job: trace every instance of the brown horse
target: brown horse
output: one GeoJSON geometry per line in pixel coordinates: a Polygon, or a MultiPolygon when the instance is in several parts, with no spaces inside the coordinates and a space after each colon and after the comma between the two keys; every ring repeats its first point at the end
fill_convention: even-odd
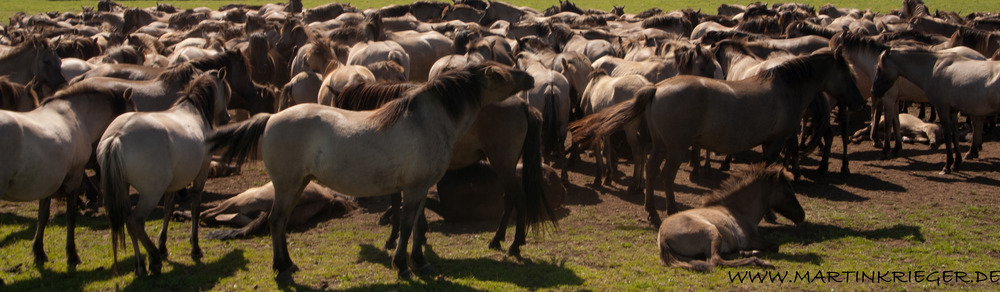
{"type": "Polygon", "coordinates": [[[46,86],[53,92],[61,88],[66,85],[66,81],[61,72],[61,59],[57,56],[56,52],[44,39],[38,38],[31,38],[24,43],[7,51],[0,54],[0,76],[5,76],[9,81],[21,84],[26,84],[33,79],[37,82],[46,86]]]}
{"type": "MultiPolygon", "coordinates": [[[[796,135],[799,122],[811,101],[824,91],[852,109],[860,106],[863,102],[847,64],[838,54],[821,53],[793,59],[745,80],[727,81],[695,76],[679,76],[640,90],[633,99],[576,122],[577,128],[572,134],[593,138],[593,143],[601,143],[612,133],[631,123],[638,123],[640,118],[644,119],[653,142],[646,168],[646,180],[652,182],[661,172],[660,166],[665,160],[663,180],[666,190],[668,215],[678,211],[674,198],[673,183],[680,165],[690,157],[689,147],[697,146],[720,153],[735,153],[748,150],[759,145],[764,145],[764,159],[769,162],[776,162],[785,144],[796,135]],[[772,114],[760,115],[761,111],[772,114]]],[[[653,202],[654,183],[647,183],[645,205],[651,225],[659,226],[660,220],[653,202]]]]}
{"type": "MultiPolygon", "coordinates": [[[[427,202],[427,208],[441,216],[446,221],[472,221],[495,220],[502,218],[505,212],[504,201],[503,182],[489,163],[479,162],[461,169],[449,170],[437,185],[437,196],[429,198],[427,202]]],[[[565,200],[567,191],[557,171],[551,167],[542,165],[542,182],[545,199],[551,208],[559,208],[565,200]]],[[[522,165],[517,165],[517,177],[522,176],[522,165]]]]}
{"type": "Polygon", "coordinates": [[[798,224],[805,220],[805,212],[795,196],[791,183],[793,179],[791,174],[778,166],[766,167],[763,163],[759,163],[725,181],[720,190],[704,198],[702,207],[688,210],[667,217],[659,228],[657,242],[660,252],[660,259],[664,265],[702,271],[707,271],[718,265],[734,267],[751,265],[760,267],[773,268],[768,262],[752,255],[758,250],[777,251],[777,245],[766,241],[758,232],[758,224],[768,211],[773,210],[798,224]],[[738,253],[749,257],[733,260],[724,260],[722,254],[738,253]]]}

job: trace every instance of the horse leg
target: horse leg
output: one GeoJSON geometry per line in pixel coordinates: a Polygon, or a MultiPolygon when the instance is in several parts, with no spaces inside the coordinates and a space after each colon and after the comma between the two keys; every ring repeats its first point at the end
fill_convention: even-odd
{"type": "Polygon", "coordinates": [[[158,235],[159,253],[163,258],[168,258],[168,250],[166,246],[168,226],[174,209],[174,199],[176,196],[176,192],[168,192],[164,194],[163,203],[163,207],[164,219],[162,223],[162,227],[158,235]]]}
{"type": "Polygon", "coordinates": [[[75,242],[75,232],[76,218],[78,214],[78,201],[81,188],[74,187],[72,191],[66,193],[67,197],[66,216],[67,223],[66,227],[67,237],[66,246],[67,262],[69,267],[74,267],[82,262],[78,254],[75,242]]]}
{"type": "MultiPolygon", "coordinates": [[[[426,197],[426,188],[420,188],[407,191],[404,191],[403,196],[402,207],[400,211],[400,233],[398,245],[392,260],[393,265],[398,271],[398,276],[403,279],[410,278],[413,274],[407,263],[407,246],[419,215],[423,210],[426,197]]],[[[423,256],[422,247],[423,243],[418,241],[418,237],[414,237],[413,248],[410,254],[410,258],[413,262],[415,266],[419,267],[421,273],[433,271],[423,256]]]]}
{"type": "Polygon", "coordinates": [[[609,143],[605,142],[601,147],[595,147],[594,152],[595,163],[598,169],[598,171],[594,178],[593,184],[596,188],[602,185],[603,178],[606,172],[605,159],[605,154],[607,150],[609,143]]]}
{"type": "MultiPolygon", "coordinates": [[[[514,239],[509,247],[506,254],[520,259],[520,249],[526,242],[527,218],[527,195],[521,182],[516,175],[516,158],[505,161],[496,160],[493,166],[503,186],[504,190],[505,213],[502,219],[503,220],[501,228],[506,228],[507,216],[512,206],[515,212],[515,230],[514,239]]],[[[544,196],[543,193],[538,195],[544,196]]]]}
{"type": "Polygon", "coordinates": [[[954,150],[953,155],[954,163],[952,166],[952,170],[957,170],[960,166],[962,162],[962,157],[959,146],[958,131],[958,126],[957,111],[951,110],[948,114],[952,122],[950,124],[950,134],[946,135],[947,137],[953,145],[954,150]]]}
{"type": "MultiPolygon", "coordinates": [[[[193,260],[197,262],[202,258],[203,254],[202,250],[200,247],[198,235],[201,208],[200,203],[201,205],[203,182],[201,187],[196,182],[191,191],[192,195],[188,197],[191,198],[190,207],[192,216],[191,235],[190,241],[191,247],[191,252],[190,254],[193,260]]],[[[187,189],[181,189],[178,193],[179,195],[187,197],[187,189]]]]}
{"type": "Polygon", "coordinates": [[[506,233],[506,229],[509,221],[509,218],[512,212],[514,207],[513,198],[505,194],[504,199],[504,210],[501,217],[499,226],[498,227],[493,238],[491,240],[488,246],[491,249],[498,250],[502,249],[501,243],[505,240],[506,233]]]}
{"type": "Polygon", "coordinates": [[[617,172],[617,164],[618,166],[617,154],[614,148],[609,142],[606,142],[605,153],[605,164],[606,172],[604,176],[604,185],[612,185],[617,172]]]}
{"type": "Polygon", "coordinates": [[[872,97],[872,119],[869,125],[870,129],[869,133],[869,137],[873,142],[873,146],[876,148],[883,148],[882,138],[887,137],[884,135],[881,137],[878,136],[879,133],[886,133],[883,131],[879,131],[878,125],[883,115],[884,106],[882,102],[878,102],[875,97],[872,97]]]}
{"type": "MultiPolygon", "coordinates": [[[[954,125],[955,121],[951,118],[954,116],[951,113],[947,114],[942,114],[940,118],[943,130],[944,137],[943,137],[945,146],[946,154],[946,163],[943,169],[939,174],[948,174],[951,172],[954,161],[952,156],[953,146],[955,146],[954,139],[952,139],[954,132],[954,125]]],[[[949,110],[946,112],[950,112],[950,108],[949,110]]]]}
{"type": "Polygon", "coordinates": [[[628,186],[628,191],[633,193],[641,191],[646,183],[645,178],[641,172],[644,168],[646,161],[646,155],[644,147],[639,140],[638,131],[638,124],[630,124],[625,126],[625,132],[626,140],[632,153],[633,159],[632,183],[628,186]]]}
{"type": "Polygon", "coordinates": [[[740,259],[728,260],[723,259],[719,251],[722,244],[722,236],[716,231],[711,233],[711,243],[709,248],[705,252],[707,256],[709,265],[712,266],[716,266],[721,265],[729,267],[738,267],[751,265],[766,268],[773,268],[775,267],[768,262],[760,259],[754,256],[745,257],[740,259]]]}
{"type": "MultiPolygon", "coordinates": [[[[842,161],[841,174],[850,174],[849,162],[848,153],[847,154],[849,135],[848,137],[850,114],[846,107],[842,107],[838,109],[838,115],[839,123],[841,131],[842,151],[842,161]]],[[[831,145],[827,145],[827,149],[829,149],[831,145]]],[[[832,136],[832,129],[830,132],[832,136]]],[[[824,150],[828,152],[829,150],[824,150]]]]}
{"type": "Polygon", "coordinates": [[[702,169],[700,160],[701,148],[696,146],[692,146],[690,154],[690,161],[689,163],[692,168],[692,171],[688,178],[694,180],[695,177],[704,175],[704,170],[702,169]]]}
{"type": "Polygon", "coordinates": [[[46,197],[46,198],[39,200],[39,206],[37,215],[37,225],[36,230],[32,244],[33,252],[35,259],[35,265],[41,266],[49,260],[44,250],[44,230],[49,219],[51,201],[51,197],[46,197]]]}
{"type": "Polygon", "coordinates": [[[721,165],[720,166],[719,170],[722,171],[729,171],[731,167],[731,164],[733,160],[733,155],[731,154],[726,154],[726,155],[723,162],[719,164],[721,165]]]}
{"type": "MultiPolygon", "coordinates": [[[[140,191],[139,200],[131,214],[126,220],[126,227],[133,240],[133,244],[136,248],[136,241],[141,242],[147,253],[149,258],[149,267],[150,273],[156,275],[161,273],[162,265],[162,259],[158,249],[150,238],[145,230],[144,224],[148,216],[155,208],[161,197],[166,192],[142,193],[140,191]],[[161,194],[159,195],[150,195],[152,194],[161,194]]],[[[137,247],[135,252],[137,261],[137,273],[139,268],[144,268],[141,262],[141,254],[137,247]]],[[[164,234],[167,230],[161,230],[164,234]]]]}
{"type": "MultiPolygon", "coordinates": [[[[654,203],[655,198],[653,181],[655,181],[661,170],[660,165],[663,163],[665,156],[662,149],[661,151],[662,146],[657,146],[655,142],[650,152],[649,158],[645,166],[646,170],[645,175],[648,183],[645,186],[646,190],[645,194],[644,207],[648,214],[647,218],[654,228],[658,228],[662,221],[659,216],[654,203]]],[[[670,187],[673,182],[672,180],[667,183],[666,190],[670,192],[670,187]]],[[[676,170],[673,174],[676,175],[676,170]]]]}
{"type": "MultiPolygon", "coordinates": [[[[969,151],[965,156],[965,159],[968,160],[975,159],[979,157],[979,151],[982,144],[984,117],[979,116],[977,117],[973,117],[969,116],[972,124],[972,130],[973,136],[971,147],[969,151]]],[[[957,128],[955,132],[957,138],[957,128]]]]}
{"type": "Polygon", "coordinates": [[[293,263],[288,252],[287,245],[287,237],[285,232],[290,215],[294,210],[295,205],[299,198],[308,181],[299,180],[289,183],[271,178],[275,191],[275,197],[269,219],[270,231],[272,239],[272,250],[273,261],[272,268],[279,272],[278,277],[279,281],[291,280],[291,274],[298,270],[297,266],[293,263]]]}
{"type": "Polygon", "coordinates": [[[398,214],[402,199],[400,193],[395,193],[390,195],[390,206],[383,214],[380,219],[380,224],[384,219],[391,224],[391,230],[390,235],[385,242],[383,248],[386,250],[391,250],[396,248],[396,241],[398,240],[399,232],[399,219],[398,214]]]}

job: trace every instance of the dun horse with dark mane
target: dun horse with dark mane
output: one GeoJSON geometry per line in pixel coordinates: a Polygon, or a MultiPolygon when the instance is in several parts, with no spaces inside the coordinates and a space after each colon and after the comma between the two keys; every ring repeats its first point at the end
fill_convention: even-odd
{"type": "MultiPolygon", "coordinates": [[[[403,192],[403,204],[400,220],[401,232],[392,262],[401,277],[409,277],[412,273],[408,266],[407,243],[417,221],[421,218],[428,189],[443,176],[449,165],[454,145],[475,120],[481,108],[486,104],[502,101],[520,91],[530,88],[534,81],[526,72],[488,63],[450,71],[374,111],[357,112],[314,104],[298,105],[273,115],[259,114],[246,122],[219,130],[210,140],[214,148],[229,145],[225,158],[242,160],[255,150],[259,138],[262,158],[275,190],[275,202],[269,219],[273,246],[273,268],[279,271],[279,279],[288,279],[296,269],[288,253],[285,228],[290,213],[305,184],[313,179],[334,190],[354,197],[368,197],[403,192]]],[[[421,236],[413,236],[413,249],[408,256],[421,273],[430,273],[433,269],[423,256],[421,236]]],[[[537,210],[527,211],[529,224],[540,222],[537,210]]],[[[523,200],[515,206],[524,206],[523,200]]]]}

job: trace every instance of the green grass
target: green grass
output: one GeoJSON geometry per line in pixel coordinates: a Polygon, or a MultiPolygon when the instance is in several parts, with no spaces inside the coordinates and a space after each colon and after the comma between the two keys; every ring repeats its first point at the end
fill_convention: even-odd
{"type": "MultiPolygon", "coordinates": [[[[202,263],[194,263],[188,256],[188,224],[172,223],[168,246],[172,253],[160,277],[135,277],[132,273],[132,257],[129,248],[120,254],[119,265],[125,274],[117,277],[109,270],[111,263],[105,217],[83,217],[77,232],[79,248],[84,263],[68,274],[65,263],[63,218],[61,212],[50,221],[46,245],[51,261],[43,269],[31,265],[30,240],[34,229],[33,204],[3,202],[5,211],[17,207],[15,214],[0,214],[0,248],[4,255],[0,262],[0,276],[11,291],[123,290],[152,291],[318,289],[351,290],[476,290],[499,291],[526,290],[570,290],[619,291],[683,289],[716,290],[722,289],[779,290],[923,290],[927,289],[1000,290],[1000,283],[864,283],[823,281],[784,283],[731,283],[730,274],[764,271],[744,268],[720,268],[710,273],[697,273],[662,267],[656,255],[655,232],[637,220],[638,211],[602,218],[594,217],[601,205],[575,206],[563,222],[587,222],[591,225],[572,225],[540,237],[531,237],[523,255],[531,262],[521,262],[485,248],[492,224],[460,224],[459,228],[432,223],[427,257],[437,269],[438,276],[410,281],[398,281],[389,265],[391,254],[379,248],[388,230],[373,225],[377,214],[357,214],[349,219],[330,220],[308,230],[289,234],[290,253],[302,270],[295,274],[296,284],[280,287],[273,281],[269,237],[230,241],[201,241],[205,256],[202,263]],[[469,233],[451,231],[470,228],[480,230],[469,233]]],[[[911,206],[888,215],[872,204],[851,204],[851,208],[836,207],[837,202],[805,197],[802,202],[810,217],[805,226],[762,227],[765,236],[782,244],[780,252],[762,255],[779,268],[771,272],[789,273],[789,282],[796,273],[859,271],[961,271],[970,273],[1000,270],[995,259],[1000,250],[996,235],[1000,233],[1000,210],[975,206],[936,207],[931,204],[911,206]]],[[[161,220],[149,220],[146,231],[155,236],[161,220]]]]}
{"type": "MultiPolygon", "coordinates": [[[[609,11],[613,5],[626,5],[626,13],[636,13],[652,7],[658,7],[666,11],[687,8],[702,9],[703,12],[714,14],[718,6],[723,3],[733,3],[746,4],[753,1],[695,0],[659,1],[643,0],[630,1],[618,0],[612,1],[590,0],[574,1],[584,9],[591,8],[609,11]]],[[[50,11],[81,11],[82,6],[96,6],[97,0],[81,1],[76,0],[58,1],[22,1],[2,0],[0,4],[0,17],[7,17],[17,12],[36,13],[50,11]]],[[[964,14],[975,11],[1000,11],[1000,7],[993,1],[978,1],[964,0],[958,1],[936,0],[925,0],[926,5],[932,10],[943,10],[960,12],[964,14]]],[[[170,3],[180,8],[207,7],[214,9],[229,3],[240,3],[255,4],[274,3],[280,1],[252,0],[237,1],[226,0],[171,1],[119,1],[119,3],[131,7],[150,7],[158,3],[170,3]]],[[[833,3],[838,7],[849,7],[861,9],[871,9],[878,12],[887,12],[893,9],[898,9],[901,5],[901,1],[893,0],[877,0],[873,1],[851,0],[839,0],[835,1],[819,0],[801,0],[796,2],[811,4],[817,8],[828,3],[833,3]]],[[[361,9],[376,7],[380,7],[391,4],[402,4],[412,2],[404,0],[363,0],[361,1],[346,1],[361,9]]],[[[532,7],[540,11],[550,6],[558,4],[556,0],[513,0],[508,2],[518,5],[532,7]]],[[[307,9],[332,2],[327,0],[303,0],[303,4],[307,9]]]]}

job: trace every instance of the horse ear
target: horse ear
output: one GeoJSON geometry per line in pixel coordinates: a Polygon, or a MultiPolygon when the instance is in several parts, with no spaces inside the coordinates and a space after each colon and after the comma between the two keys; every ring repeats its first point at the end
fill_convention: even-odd
{"type": "Polygon", "coordinates": [[[777,177],[779,181],[790,182],[794,181],[794,174],[784,167],[780,167],[780,172],[778,172],[777,177]]]}
{"type": "Polygon", "coordinates": [[[226,75],[226,69],[227,68],[223,67],[219,69],[218,68],[217,77],[220,79],[225,79],[226,75]]]}

